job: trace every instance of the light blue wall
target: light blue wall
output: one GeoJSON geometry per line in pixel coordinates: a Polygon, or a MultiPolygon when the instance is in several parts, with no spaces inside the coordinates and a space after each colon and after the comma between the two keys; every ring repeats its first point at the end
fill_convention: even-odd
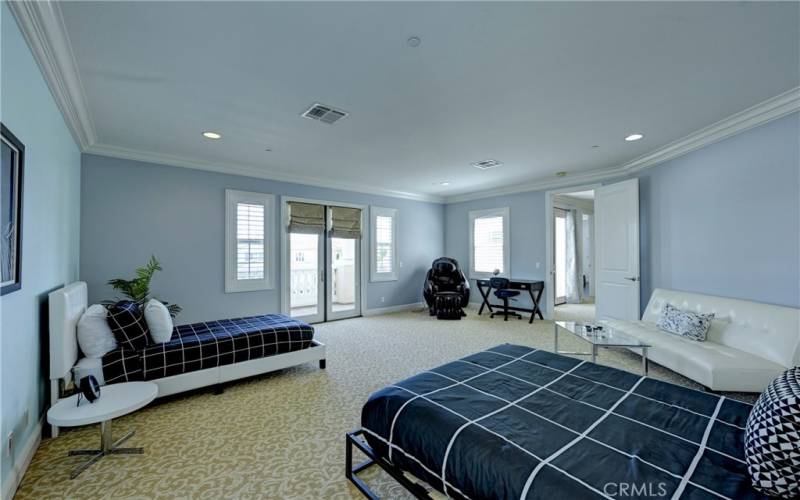
{"type": "MultiPolygon", "coordinates": [[[[496,198],[489,198],[454,204],[446,205],[445,212],[445,247],[447,255],[457,260],[467,276],[469,272],[468,211],[509,206],[511,244],[510,253],[511,262],[510,269],[510,276],[517,279],[534,279],[545,280],[545,219],[544,215],[545,195],[542,191],[515,194],[496,198]]],[[[470,301],[480,303],[481,298],[474,281],[470,280],[472,286],[470,301]]],[[[514,305],[528,307],[532,306],[528,295],[522,295],[514,305]]],[[[540,305],[544,312],[545,296],[543,295],[540,305]]]]}
{"type": "MultiPolygon", "coordinates": [[[[640,196],[642,309],[654,288],[661,287],[718,295],[796,307],[800,307],[800,141],[799,113],[793,114],[640,172],[640,196]]],[[[447,254],[458,259],[466,269],[468,265],[468,211],[509,206],[511,221],[511,273],[516,278],[545,279],[545,192],[537,191],[447,205],[445,211],[445,246],[447,254]]]]}
{"type": "Polygon", "coordinates": [[[2,422],[0,429],[3,449],[1,475],[4,490],[15,462],[21,460],[22,448],[29,439],[45,408],[47,371],[47,334],[46,297],[50,291],[77,278],[79,261],[80,153],[5,2],[0,9],[1,34],[0,119],[26,147],[23,198],[22,289],[0,298],[0,356],[2,360],[2,422]],[[12,430],[15,434],[15,457],[9,461],[5,455],[6,437],[12,430]],[[30,413],[27,426],[22,426],[21,419],[26,410],[30,413]]]}
{"type": "MultiPolygon", "coordinates": [[[[231,175],[89,155],[84,155],[82,180],[81,279],[88,282],[91,301],[114,298],[114,292],[104,284],[111,278],[128,276],[152,254],[156,255],[165,269],[154,278],[153,289],[158,296],[181,305],[185,309],[177,321],[181,323],[280,311],[280,272],[277,277],[275,290],[226,294],[224,290],[224,192],[227,188],[350,203],[398,208],[398,256],[403,265],[398,281],[367,284],[368,309],[420,302],[424,275],[433,259],[441,255],[444,248],[443,205],[231,175]]],[[[275,212],[275,242],[280,242],[277,230],[280,209],[275,212]]],[[[279,252],[274,258],[278,270],[279,252]]]]}
{"type": "Polygon", "coordinates": [[[647,300],[653,288],[659,287],[699,292],[800,308],[800,114],[795,113],[642,172],[640,176],[641,257],[643,302],[647,300]]]}

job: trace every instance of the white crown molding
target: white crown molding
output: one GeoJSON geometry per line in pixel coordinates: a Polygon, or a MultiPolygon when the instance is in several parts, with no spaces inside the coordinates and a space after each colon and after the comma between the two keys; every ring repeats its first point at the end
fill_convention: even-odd
{"type": "Polygon", "coordinates": [[[631,161],[621,166],[626,172],[635,172],[669,160],[717,142],[750,129],[787,115],[800,109],[800,87],[796,87],[785,92],[703,128],[685,137],[631,161]]]}
{"type": "Polygon", "coordinates": [[[45,1],[5,1],[11,10],[41,70],[57,104],[74,138],[82,150],[96,142],[96,135],[88,110],[87,100],[67,32],[65,28],[62,14],[57,2],[45,1]]]}
{"type": "Polygon", "coordinates": [[[784,116],[800,110],[800,87],[796,87],[785,92],[692,133],[682,138],[621,165],[577,174],[562,178],[544,180],[453,196],[446,197],[445,203],[449,204],[511,194],[552,189],[605,180],[634,173],[670,160],[784,116]]]}
{"type": "Polygon", "coordinates": [[[419,194],[355,184],[345,183],[318,178],[295,175],[256,167],[228,162],[222,163],[212,163],[179,156],[137,150],[102,144],[95,144],[84,149],[85,153],[162,165],[194,169],[227,174],[312,186],[397,198],[437,203],[444,203],[443,197],[419,194]]]}

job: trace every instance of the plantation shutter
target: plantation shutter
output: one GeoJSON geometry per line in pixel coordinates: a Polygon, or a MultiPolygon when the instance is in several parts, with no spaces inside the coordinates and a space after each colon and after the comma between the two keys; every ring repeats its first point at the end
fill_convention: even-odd
{"type": "Polygon", "coordinates": [[[237,244],[236,271],[238,280],[264,279],[265,247],[264,233],[265,211],[265,205],[250,203],[236,203],[236,232],[237,244]]]}
{"type": "Polygon", "coordinates": [[[316,233],[321,232],[325,229],[324,205],[295,202],[289,202],[289,232],[298,233],[316,233]]]}
{"type": "Polygon", "coordinates": [[[393,266],[394,262],[393,247],[394,249],[393,234],[393,225],[394,221],[392,216],[377,215],[375,220],[376,262],[376,272],[381,273],[390,273],[394,272],[393,266]]]}
{"type": "Polygon", "coordinates": [[[484,273],[491,273],[497,269],[501,273],[505,272],[503,264],[504,258],[504,222],[502,216],[492,216],[490,217],[483,217],[474,219],[474,271],[484,273]]]}
{"type": "Polygon", "coordinates": [[[333,237],[340,238],[350,238],[357,239],[361,238],[361,210],[356,208],[339,207],[333,206],[330,207],[331,213],[331,233],[333,237]]]}

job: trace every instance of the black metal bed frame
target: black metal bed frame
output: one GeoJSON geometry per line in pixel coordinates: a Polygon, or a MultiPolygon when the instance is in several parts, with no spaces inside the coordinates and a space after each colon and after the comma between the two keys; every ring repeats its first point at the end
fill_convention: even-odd
{"type": "Polygon", "coordinates": [[[359,438],[365,433],[361,428],[346,434],[346,476],[367,499],[374,500],[380,499],[357,474],[376,464],[389,474],[416,498],[422,500],[433,500],[426,489],[421,485],[410,480],[403,474],[402,470],[377,455],[365,440],[359,438]],[[353,445],[369,458],[353,467],[353,445]]]}

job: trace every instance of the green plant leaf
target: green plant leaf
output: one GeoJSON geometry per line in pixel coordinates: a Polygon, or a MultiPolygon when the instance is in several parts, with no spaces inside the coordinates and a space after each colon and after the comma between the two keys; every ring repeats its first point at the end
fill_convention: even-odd
{"type": "MultiPolygon", "coordinates": [[[[151,255],[150,259],[146,265],[135,270],[135,279],[129,280],[118,278],[107,281],[109,285],[128,299],[133,301],[142,306],[149,300],[150,294],[150,286],[153,275],[163,269],[155,256],[151,255]]],[[[182,310],[179,306],[172,304],[169,309],[172,317],[174,317],[182,310]]],[[[109,301],[103,301],[109,305],[115,302],[109,301]]]]}

